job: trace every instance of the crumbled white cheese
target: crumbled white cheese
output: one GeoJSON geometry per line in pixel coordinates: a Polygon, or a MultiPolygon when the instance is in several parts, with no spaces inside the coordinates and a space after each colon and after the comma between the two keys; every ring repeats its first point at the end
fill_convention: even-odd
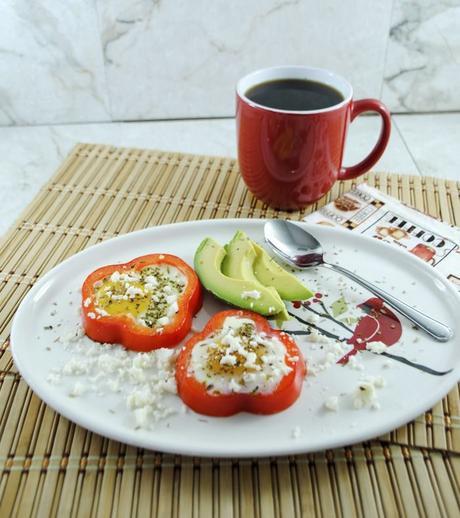
{"type": "Polygon", "coordinates": [[[51,372],[50,372],[47,377],[47,382],[51,384],[56,385],[60,383],[61,381],[61,376],[59,373],[51,372]]]}
{"type": "Polygon", "coordinates": [[[366,345],[366,349],[371,352],[378,354],[382,354],[387,348],[387,345],[382,342],[378,341],[379,342],[371,342],[366,345]]]}
{"type": "MultiPolygon", "coordinates": [[[[116,286],[105,286],[104,295],[111,301],[133,301],[139,298],[146,299],[151,299],[145,312],[137,315],[136,319],[138,324],[148,327],[153,327],[160,333],[161,326],[170,322],[172,317],[179,311],[178,299],[182,291],[182,287],[186,285],[186,276],[177,268],[165,264],[155,265],[154,270],[145,272],[145,278],[142,271],[131,270],[122,272],[116,271],[112,273],[109,279],[116,286]],[[162,323],[158,320],[152,320],[152,315],[159,312],[152,311],[158,303],[162,303],[160,318],[167,318],[162,323]],[[139,286],[141,279],[144,283],[139,286]]],[[[109,315],[104,309],[98,307],[98,297],[95,301],[97,317],[109,315]]]]}
{"type": "Polygon", "coordinates": [[[326,344],[331,342],[330,338],[320,333],[315,329],[311,329],[311,331],[307,338],[308,341],[318,343],[326,343],[326,344]]]}
{"type": "Polygon", "coordinates": [[[369,407],[373,409],[380,409],[380,404],[377,399],[376,388],[381,388],[385,386],[385,379],[381,376],[370,376],[360,382],[353,395],[353,404],[354,408],[359,409],[365,407],[369,407]]]}
{"type": "Polygon", "coordinates": [[[147,275],[149,276],[145,276],[145,281],[146,285],[150,285],[148,286],[153,289],[155,287],[158,285],[158,281],[156,277],[152,275],[147,275]]]}
{"type": "Polygon", "coordinates": [[[329,351],[333,353],[337,358],[340,357],[345,353],[344,348],[341,343],[337,342],[331,342],[333,343],[329,343],[329,351]]]}
{"type": "MultiPolygon", "coordinates": [[[[119,281],[126,283],[132,282],[136,282],[140,280],[140,275],[138,272],[134,271],[128,271],[130,272],[125,272],[120,274],[119,279],[119,281]]],[[[125,283],[126,287],[130,285],[125,283]]]]}
{"type": "Polygon", "coordinates": [[[112,294],[111,296],[110,294],[110,299],[114,301],[121,300],[127,300],[128,298],[128,296],[127,295],[119,294],[112,294]]]}
{"type": "Polygon", "coordinates": [[[325,357],[323,361],[324,364],[328,364],[328,366],[335,363],[335,355],[331,352],[327,352],[325,357]]]}
{"type": "Polygon", "coordinates": [[[228,353],[221,357],[220,363],[221,365],[225,365],[234,366],[237,362],[237,357],[234,355],[228,353]]]}
{"type": "Polygon", "coordinates": [[[176,294],[167,295],[165,299],[168,304],[174,304],[172,303],[177,302],[177,296],[176,294]]]}
{"type": "Polygon", "coordinates": [[[143,296],[144,294],[144,290],[141,288],[131,285],[130,284],[127,288],[125,294],[129,297],[127,298],[133,299],[137,296],[143,296]]]}
{"type": "Polygon", "coordinates": [[[331,396],[327,398],[324,404],[325,408],[330,411],[337,411],[339,407],[339,401],[337,396],[331,396]]]}
{"type": "Polygon", "coordinates": [[[170,319],[166,316],[164,317],[162,317],[157,320],[157,324],[160,326],[162,326],[167,325],[170,321],[170,319]]]}
{"type": "Polygon", "coordinates": [[[167,316],[172,316],[178,312],[179,310],[178,302],[176,301],[169,306],[167,313],[167,316]]]}
{"type": "Polygon", "coordinates": [[[115,283],[120,281],[120,272],[116,271],[111,274],[110,281],[115,283]]]}
{"type": "Polygon", "coordinates": [[[355,409],[359,409],[369,405],[374,402],[375,396],[375,388],[373,384],[369,382],[361,382],[356,389],[354,394],[353,401],[353,405],[355,409]]]}
{"type": "Polygon", "coordinates": [[[272,392],[284,376],[293,369],[286,363],[286,349],[283,343],[276,337],[270,337],[263,333],[255,332],[253,339],[266,349],[258,361],[256,353],[246,348],[242,339],[237,332],[242,325],[247,324],[254,326],[253,320],[235,317],[226,317],[221,330],[214,335],[196,343],[192,351],[188,374],[195,377],[199,381],[213,386],[212,390],[224,394],[233,392],[242,393],[250,393],[254,392],[263,393],[272,392]],[[251,372],[227,372],[210,375],[206,367],[208,360],[209,354],[215,350],[217,341],[224,348],[223,355],[220,360],[220,364],[232,366],[236,364],[237,360],[236,355],[240,355],[244,360],[243,367],[251,372]]]}
{"type": "Polygon", "coordinates": [[[83,307],[87,307],[89,306],[91,302],[91,298],[89,297],[87,297],[84,301],[83,305],[85,306],[83,307]]]}
{"type": "Polygon", "coordinates": [[[360,362],[358,360],[356,356],[357,355],[353,355],[349,357],[348,362],[348,366],[353,369],[359,371],[365,370],[364,369],[364,365],[360,362]]]}
{"type": "Polygon", "coordinates": [[[373,377],[369,377],[368,379],[370,379],[376,388],[382,388],[386,385],[386,381],[384,377],[382,376],[377,376],[373,377]]]}
{"type": "Polygon", "coordinates": [[[308,322],[308,323],[312,323],[314,324],[319,322],[320,318],[317,314],[312,312],[308,312],[304,317],[303,315],[304,320],[308,322]]]}
{"type": "Polygon", "coordinates": [[[246,356],[246,360],[244,364],[244,367],[248,369],[260,370],[260,366],[256,364],[257,356],[254,352],[248,352],[246,356]]]}
{"type": "Polygon", "coordinates": [[[228,383],[228,387],[227,392],[232,393],[238,393],[243,392],[243,386],[237,381],[233,378],[232,377],[228,383]]]}
{"type": "Polygon", "coordinates": [[[77,381],[69,393],[70,398],[71,397],[77,397],[82,395],[86,392],[87,388],[84,384],[78,381],[77,381]]]}
{"type": "Polygon", "coordinates": [[[73,331],[65,333],[61,336],[59,338],[59,342],[60,340],[63,344],[67,344],[78,340],[82,337],[84,336],[84,332],[83,328],[79,325],[77,325],[74,329],[73,331]]]}
{"type": "Polygon", "coordinates": [[[93,312],[88,312],[88,314],[87,314],[90,319],[94,319],[96,318],[96,314],[93,312]]]}
{"type": "Polygon", "coordinates": [[[151,412],[149,407],[148,406],[144,406],[144,407],[137,408],[133,411],[137,427],[142,428],[147,428],[148,426],[150,416],[151,412]]]}
{"type": "Polygon", "coordinates": [[[62,368],[62,375],[79,375],[88,374],[90,370],[87,362],[83,360],[80,360],[76,358],[71,358],[62,368]]]}
{"type": "Polygon", "coordinates": [[[296,439],[300,437],[301,435],[301,429],[299,426],[295,426],[291,431],[291,437],[294,439],[296,439]]]}
{"type": "Polygon", "coordinates": [[[244,299],[250,298],[255,299],[259,299],[261,296],[261,292],[260,292],[256,290],[251,290],[253,291],[244,291],[241,293],[241,297],[244,299]]]}
{"type": "MultiPolygon", "coordinates": [[[[345,354],[345,347],[340,342],[326,337],[326,341],[321,343],[321,348],[324,352],[324,356],[318,359],[312,360],[309,362],[308,371],[309,375],[315,376],[319,373],[324,371],[335,365],[340,358],[345,354]]],[[[310,350],[316,350],[317,348],[315,341],[313,344],[310,344],[310,350]]],[[[309,339],[310,335],[308,335],[307,340],[309,339]]]]}
{"type": "MultiPolygon", "coordinates": [[[[63,342],[63,347],[72,356],[58,369],[52,369],[47,376],[47,381],[67,388],[69,397],[76,397],[89,393],[102,396],[107,393],[124,393],[126,407],[133,415],[133,427],[151,428],[154,424],[175,412],[168,400],[169,395],[177,393],[173,360],[176,351],[169,349],[160,349],[145,353],[134,352],[117,345],[96,343],[84,336],[75,340],[63,342]]],[[[80,328],[68,333],[74,337],[80,335],[80,328]]]]}

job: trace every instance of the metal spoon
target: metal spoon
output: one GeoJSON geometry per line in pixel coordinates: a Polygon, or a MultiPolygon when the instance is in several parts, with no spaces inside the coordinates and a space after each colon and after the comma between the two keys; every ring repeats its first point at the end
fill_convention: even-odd
{"type": "Polygon", "coordinates": [[[447,341],[454,336],[452,329],[410,306],[397,298],[343,267],[325,262],[321,245],[315,237],[299,226],[285,220],[273,220],[266,223],[264,227],[265,238],[267,242],[278,256],[299,268],[322,266],[340,273],[348,277],[380,298],[392,308],[404,316],[435,339],[442,342],[447,341]]]}

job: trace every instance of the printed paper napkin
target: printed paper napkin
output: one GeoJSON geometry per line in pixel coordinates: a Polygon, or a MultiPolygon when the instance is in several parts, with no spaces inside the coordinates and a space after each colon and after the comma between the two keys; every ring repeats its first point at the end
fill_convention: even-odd
{"type": "Polygon", "coordinates": [[[460,292],[460,229],[441,222],[405,205],[394,198],[389,196],[366,184],[360,184],[357,188],[343,195],[319,210],[307,216],[304,220],[311,223],[344,228],[356,232],[390,243],[395,246],[403,249],[436,268],[454,284],[460,292]]]}

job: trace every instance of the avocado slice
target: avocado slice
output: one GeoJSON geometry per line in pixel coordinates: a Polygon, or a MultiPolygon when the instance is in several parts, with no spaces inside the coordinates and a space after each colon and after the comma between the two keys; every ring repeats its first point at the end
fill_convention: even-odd
{"type": "Polygon", "coordinates": [[[256,258],[256,253],[253,244],[247,235],[243,232],[238,230],[228,244],[223,246],[227,253],[222,263],[222,273],[230,277],[239,279],[250,280],[260,284],[254,273],[253,265],[256,258]]]}
{"type": "Polygon", "coordinates": [[[255,276],[259,282],[266,286],[273,286],[277,291],[281,298],[285,300],[306,300],[313,296],[313,293],[294,275],[284,269],[260,246],[253,242],[253,246],[256,254],[256,257],[253,266],[255,276]]]}
{"type": "Polygon", "coordinates": [[[282,320],[288,320],[289,316],[283,303],[277,291],[274,287],[265,285],[259,281],[254,273],[254,262],[256,259],[256,252],[253,245],[254,244],[244,232],[238,230],[235,234],[232,239],[225,247],[227,254],[224,259],[222,265],[222,273],[227,276],[235,279],[239,279],[253,282],[256,287],[255,289],[259,292],[265,291],[270,292],[272,297],[277,300],[284,308],[278,318],[282,320]]]}
{"type": "Polygon", "coordinates": [[[225,246],[227,253],[222,266],[222,272],[229,277],[251,280],[260,284],[271,290],[276,290],[280,297],[285,300],[305,300],[313,296],[312,292],[300,282],[298,278],[287,271],[274,261],[263,248],[253,241],[243,232],[238,230],[235,234],[230,242],[225,246]]]}
{"type": "Polygon", "coordinates": [[[200,244],[195,254],[194,261],[194,268],[204,287],[210,291],[217,297],[231,304],[241,308],[250,310],[266,316],[277,316],[285,319],[286,309],[284,304],[276,292],[268,289],[255,280],[246,280],[229,277],[222,272],[222,264],[227,254],[225,248],[211,238],[205,238],[200,244]],[[259,292],[259,298],[244,297],[243,293],[259,292]]]}

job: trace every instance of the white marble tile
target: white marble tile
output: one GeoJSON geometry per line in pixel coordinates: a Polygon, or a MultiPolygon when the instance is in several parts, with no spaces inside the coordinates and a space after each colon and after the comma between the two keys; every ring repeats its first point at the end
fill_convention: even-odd
{"type": "MultiPolygon", "coordinates": [[[[128,123],[91,124],[32,127],[8,127],[0,128],[0,235],[4,232],[18,216],[21,210],[29,203],[40,187],[53,173],[71,149],[78,142],[92,142],[123,146],[152,148],[211,155],[236,156],[236,136],[234,119],[222,120],[183,121],[128,123]]],[[[377,135],[379,122],[375,117],[361,117],[354,122],[350,131],[345,161],[346,165],[354,163],[363,157],[373,145],[377,135]]],[[[399,136],[397,131],[393,131],[389,147],[383,157],[376,166],[374,170],[416,174],[416,169],[399,136]]]]}
{"type": "MultiPolygon", "coordinates": [[[[367,156],[375,144],[379,135],[381,122],[380,117],[374,116],[362,116],[354,120],[349,129],[344,160],[344,166],[354,165],[367,156]]],[[[419,174],[416,165],[411,156],[395,124],[393,122],[389,143],[384,153],[380,159],[372,169],[378,172],[386,172],[398,174],[410,174],[415,175],[419,174]]]]}
{"type": "Polygon", "coordinates": [[[392,110],[400,112],[411,112],[459,110],[460,106],[460,12],[460,0],[394,0],[394,4],[384,77],[383,100],[392,110]]]}
{"type": "Polygon", "coordinates": [[[3,0],[0,5],[0,125],[110,120],[101,45],[95,7],[92,0],[74,0],[67,2],[56,0],[39,1],[19,0],[3,0]]]}
{"type": "Polygon", "coordinates": [[[233,120],[216,120],[214,121],[195,121],[151,123],[121,123],[23,127],[0,127],[0,235],[5,232],[35,195],[43,183],[50,177],[77,142],[90,142],[110,144],[119,146],[140,147],[216,155],[235,155],[235,129],[233,120]]]}
{"type": "Polygon", "coordinates": [[[234,114],[234,86],[238,78],[253,69],[282,64],[312,65],[333,69],[348,78],[354,86],[357,97],[380,95],[386,44],[390,20],[391,0],[340,2],[333,0],[267,0],[263,2],[240,0],[225,2],[171,0],[167,2],[140,0],[132,3],[121,0],[96,0],[99,16],[113,119],[122,120],[185,117],[225,116],[234,114]]]}
{"type": "Polygon", "coordinates": [[[453,179],[460,182],[460,157],[459,153],[460,133],[460,113],[455,114],[447,114],[395,116],[394,119],[414,159],[422,175],[453,179]]]}

